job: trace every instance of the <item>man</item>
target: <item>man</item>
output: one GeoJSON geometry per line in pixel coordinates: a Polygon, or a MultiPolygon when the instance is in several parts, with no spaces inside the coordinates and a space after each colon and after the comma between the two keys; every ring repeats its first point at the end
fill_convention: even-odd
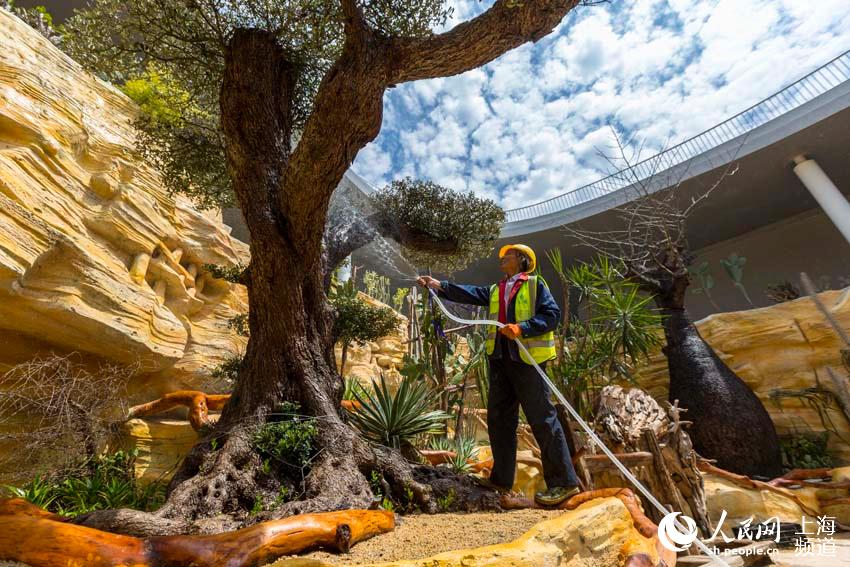
{"type": "Polygon", "coordinates": [[[438,296],[459,303],[489,306],[490,318],[506,324],[497,333],[495,325],[491,327],[486,346],[489,357],[490,381],[487,405],[489,433],[494,463],[488,486],[501,491],[509,491],[514,483],[517,440],[518,413],[520,404],[540,448],[547,490],[536,494],[535,499],[540,505],[551,506],[559,504],[580,491],[563,430],[551,401],[549,389],[526,355],[520,351],[513,339],[519,338],[535,361],[544,369],[547,361],[556,357],[554,331],[560,318],[560,311],[543,278],[527,274],[535,269],[536,257],[532,249],[523,245],[515,244],[502,247],[499,253],[500,268],[506,277],[492,286],[457,285],[425,276],[419,278],[418,283],[438,291],[438,296]]]}

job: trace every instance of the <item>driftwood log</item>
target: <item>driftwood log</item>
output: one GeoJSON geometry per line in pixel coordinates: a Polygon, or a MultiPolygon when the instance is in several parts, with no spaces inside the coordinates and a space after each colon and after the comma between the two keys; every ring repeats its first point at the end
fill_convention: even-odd
{"type": "MultiPolygon", "coordinates": [[[[713,527],[707,511],[703,480],[697,465],[698,456],[684,427],[690,423],[680,419],[681,408],[675,402],[664,409],[646,392],[640,389],[610,385],[603,388],[598,399],[595,425],[600,436],[607,445],[649,490],[669,509],[680,511],[694,519],[703,535],[707,537],[712,533],[713,527]]],[[[594,447],[585,442],[576,460],[591,488],[623,487],[627,482],[605,455],[593,455],[594,447]]],[[[660,521],[662,515],[646,501],[644,507],[655,521],[660,521]]]]}
{"type": "Polygon", "coordinates": [[[95,567],[120,565],[139,566],[244,567],[263,564],[281,556],[319,547],[347,553],[353,544],[394,529],[394,514],[388,511],[354,510],[300,515],[259,524],[231,532],[213,535],[135,537],[110,533],[70,523],[65,519],[19,499],[0,500],[0,559],[23,562],[34,567],[64,567],[68,565],[84,565],[95,567]]]}
{"type": "MultiPolygon", "coordinates": [[[[131,407],[128,412],[127,419],[131,419],[163,413],[178,407],[186,407],[188,411],[188,420],[196,432],[210,423],[208,411],[221,411],[230,399],[231,394],[207,394],[201,391],[189,390],[182,390],[169,393],[153,401],[131,407]]],[[[356,401],[342,400],[341,407],[347,410],[352,411],[359,409],[360,403],[356,401]]]]}

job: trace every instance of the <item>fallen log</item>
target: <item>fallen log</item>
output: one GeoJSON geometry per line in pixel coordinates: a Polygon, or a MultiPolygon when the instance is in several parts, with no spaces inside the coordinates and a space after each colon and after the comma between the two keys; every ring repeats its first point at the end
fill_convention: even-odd
{"type": "Polygon", "coordinates": [[[319,547],[348,552],[351,546],[372,536],[391,531],[394,527],[394,513],[381,510],[353,510],[301,515],[259,524],[235,531],[213,535],[159,536],[140,538],[115,534],[69,523],[37,507],[17,499],[0,500],[0,559],[23,562],[34,567],[64,567],[71,564],[99,567],[123,565],[141,567],[178,566],[209,567],[239,567],[263,564],[281,556],[319,547]]]}

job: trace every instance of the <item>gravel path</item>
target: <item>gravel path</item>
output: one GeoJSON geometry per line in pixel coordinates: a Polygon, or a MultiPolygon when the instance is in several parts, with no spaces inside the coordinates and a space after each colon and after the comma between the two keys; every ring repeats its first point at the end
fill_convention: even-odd
{"type": "MultiPolygon", "coordinates": [[[[537,523],[561,515],[563,511],[531,510],[517,510],[501,513],[441,514],[433,515],[417,514],[399,517],[395,530],[354,545],[350,554],[342,555],[319,551],[299,556],[308,559],[313,559],[337,565],[344,565],[423,558],[442,552],[510,542],[520,536],[537,523]]],[[[286,567],[287,563],[285,559],[275,562],[274,567],[286,567]]]]}

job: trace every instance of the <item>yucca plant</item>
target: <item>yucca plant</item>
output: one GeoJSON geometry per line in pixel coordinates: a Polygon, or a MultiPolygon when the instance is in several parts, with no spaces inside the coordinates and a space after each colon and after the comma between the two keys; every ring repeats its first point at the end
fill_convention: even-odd
{"type": "Polygon", "coordinates": [[[356,399],[356,394],[358,394],[362,397],[365,393],[365,390],[358,380],[353,377],[346,377],[344,380],[344,385],[343,400],[351,401],[356,399]]]}
{"type": "Polygon", "coordinates": [[[355,399],[360,402],[361,407],[351,413],[351,420],[367,439],[380,444],[398,449],[410,444],[417,435],[441,433],[444,429],[444,423],[451,416],[443,411],[431,409],[438,403],[439,393],[430,390],[424,382],[412,380],[408,378],[403,379],[395,393],[391,392],[382,373],[379,382],[373,380],[371,391],[354,392],[355,399]]]}
{"type": "Polygon", "coordinates": [[[472,470],[470,462],[475,460],[479,449],[474,438],[461,437],[455,439],[452,446],[454,453],[454,457],[450,458],[444,465],[457,474],[469,473],[472,470]]]}

